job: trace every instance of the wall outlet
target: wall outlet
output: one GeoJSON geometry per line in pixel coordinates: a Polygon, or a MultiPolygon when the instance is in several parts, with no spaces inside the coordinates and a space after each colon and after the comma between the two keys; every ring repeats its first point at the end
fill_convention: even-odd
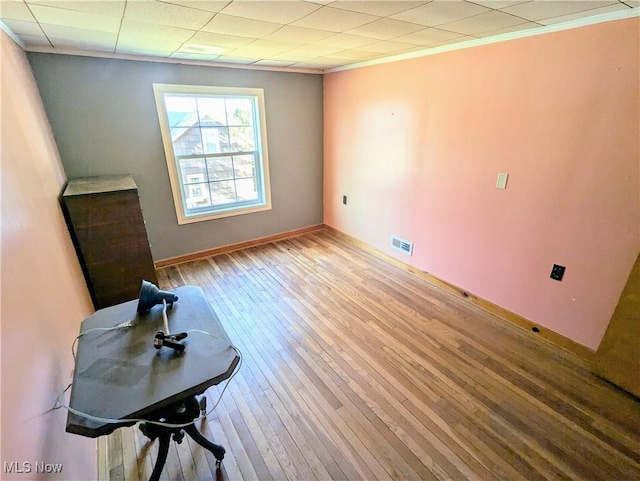
{"type": "Polygon", "coordinates": [[[554,264],[551,273],[550,278],[559,281],[561,281],[563,277],[566,268],[565,267],[560,265],[554,264]]]}
{"type": "Polygon", "coordinates": [[[498,173],[496,184],[496,188],[501,189],[506,189],[508,178],[508,174],[506,173],[498,173]]]}
{"type": "Polygon", "coordinates": [[[342,202],[345,206],[347,203],[347,197],[348,196],[344,195],[342,197],[342,202]]]}

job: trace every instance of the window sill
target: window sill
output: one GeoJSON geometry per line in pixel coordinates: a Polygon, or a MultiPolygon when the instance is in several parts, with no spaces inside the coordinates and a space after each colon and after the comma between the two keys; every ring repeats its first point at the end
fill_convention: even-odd
{"type": "Polygon", "coordinates": [[[232,209],[213,213],[185,216],[182,212],[178,212],[178,224],[180,225],[212,220],[229,217],[266,211],[272,208],[270,204],[254,206],[238,209],[232,209]]]}

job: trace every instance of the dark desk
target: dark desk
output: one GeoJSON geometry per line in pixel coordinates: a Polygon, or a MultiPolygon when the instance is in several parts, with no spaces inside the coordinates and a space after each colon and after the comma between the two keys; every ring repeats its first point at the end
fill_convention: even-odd
{"type": "MultiPolygon", "coordinates": [[[[133,321],[132,327],[109,331],[93,331],[82,336],[78,341],[75,369],[69,406],[75,410],[102,418],[122,420],[122,423],[106,423],[90,420],[69,412],[65,431],[89,437],[106,435],[121,427],[136,424],[126,419],[167,420],[174,423],[185,422],[184,417],[172,418],[171,411],[184,408],[185,403],[191,409],[197,395],[201,394],[209,387],[229,378],[239,362],[239,358],[217,317],[207,302],[200,287],[184,286],[174,291],[180,299],[167,311],[169,327],[172,333],[198,329],[211,333],[222,340],[200,333],[190,333],[183,342],[186,348],[183,354],[176,354],[173,349],[165,348],[158,350],[153,346],[154,334],[163,327],[162,306],[158,305],[145,314],[136,314],[137,300],[99,310],[82,322],[80,333],[96,328],[112,327],[129,320],[133,321]]],[[[186,431],[200,444],[216,454],[219,461],[225,450],[215,444],[205,445],[192,424],[186,431]],[[222,449],[221,453],[212,451],[211,446],[222,449]]],[[[168,438],[153,428],[152,434],[142,431],[152,439],[160,437],[162,451],[164,443],[168,451],[168,438]]]]}

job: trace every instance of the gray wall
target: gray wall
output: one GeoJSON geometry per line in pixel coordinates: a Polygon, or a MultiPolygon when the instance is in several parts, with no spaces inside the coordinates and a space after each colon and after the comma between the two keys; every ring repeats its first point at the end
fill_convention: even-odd
{"type": "Polygon", "coordinates": [[[113,174],[132,174],[137,183],[154,260],[164,259],[322,223],[323,95],[321,75],[210,67],[35,53],[29,53],[28,58],[38,85],[68,179],[113,174]],[[166,83],[264,88],[265,97],[272,203],[273,210],[179,226],[177,223],[152,87],[152,83],[166,83]]]}

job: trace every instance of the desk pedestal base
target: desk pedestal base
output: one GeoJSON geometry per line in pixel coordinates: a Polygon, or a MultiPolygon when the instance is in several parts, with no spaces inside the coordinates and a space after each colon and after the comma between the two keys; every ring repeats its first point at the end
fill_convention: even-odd
{"type": "MultiPolygon", "coordinates": [[[[159,439],[159,447],[157,459],[149,481],[158,481],[166,461],[172,435],[175,442],[181,443],[186,433],[198,444],[211,452],[216,459],[216,469],[220,469],[220,464],[225,454],[225,448],[210,441],[201,434],[193,424],[180,428],[174,428],[148,423],[142,423],[139,427],[142,433],[151,440],[159,439]]],[[[191,422],[197,418],[201,411],[200,405],[197,399],[194,397],[168,407],[157,413],[152,420],[170,424],[182,424],[191,422]]]]}

